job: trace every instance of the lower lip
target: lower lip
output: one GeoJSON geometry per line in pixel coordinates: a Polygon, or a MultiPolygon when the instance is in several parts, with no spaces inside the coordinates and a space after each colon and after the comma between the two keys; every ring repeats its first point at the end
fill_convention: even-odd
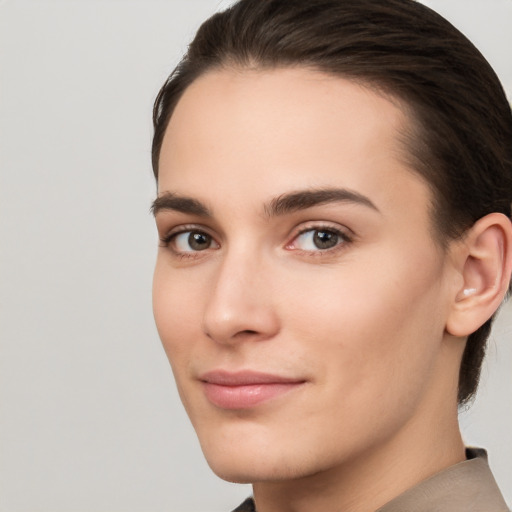
{"type": "Polygon", "coordinates": [[[214,384],[205,381],[203,384],[206,396],[211,403],[223,409],[230,409],[230,410],[251,408],[275,398],[301,386],[304,382],[280,383],[269,383],[231,386],[214,384]]]}

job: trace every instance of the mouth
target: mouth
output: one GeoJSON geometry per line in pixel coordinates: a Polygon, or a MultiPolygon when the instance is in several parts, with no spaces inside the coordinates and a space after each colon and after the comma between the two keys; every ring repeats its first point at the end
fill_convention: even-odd
{"type": "Polygon", "coordinates": [[[303,379],[299,379],[251,371],[229,372],[222,370],[216,370],[203,374],[200,378],[206,398],[214,405],[223,409],[233,410],[248,409],[278,397],[302,386],[307,382],[303,379]]]}

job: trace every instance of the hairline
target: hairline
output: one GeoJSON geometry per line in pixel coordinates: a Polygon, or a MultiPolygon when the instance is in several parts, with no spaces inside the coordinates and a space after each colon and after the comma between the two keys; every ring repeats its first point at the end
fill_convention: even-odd
{"type": "Polygon", "coordinates": [[[159,163],[162,145],[170,122],[174,112],[186,91],[197,81],[206,76],[217,72],[228,71],[237,73],[258,72],[262,73],[279,70],[294,69],[308,70],[323,75],[327,78],[346,80],[355,84],[377,95],[393,104],[400,113],[401,125],[395,132],[398,150],[396,156],[407,169],[421,179],[430,192],[429,204],[430,232],[432,240],[446,253],[450,241],[459,237],[464,233],[457,233],[455,237],[448,234],[442,229],[439,217],[439,212],[442,208],[442,201],[439,190],[432,182],[428,180],[418,168],[417,159],[414,150],[414,144],[418,142],[421,132],[424,128],[418,117],[415,106],[412,101],[399,95],[391,86],[379,82],[378,78],[373,79],[343,71],[336,72],[313,62],[278,62],[272,63],[258,60],[250,56],[243,61],[229,56],[222,61],[208,65],[198,71],[196,75],[180,92],[175,103],[167,114],[164,130],[159,141],[157,165],[155,178],[158,185],[159,163]]]}

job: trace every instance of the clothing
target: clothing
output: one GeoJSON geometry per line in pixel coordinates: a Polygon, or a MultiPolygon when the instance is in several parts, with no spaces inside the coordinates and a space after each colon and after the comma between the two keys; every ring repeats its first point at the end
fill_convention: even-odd
{"type": "MultiPolygon", "coordinates": [[[[376,511],[378,512],[510,512],[499,490],[489,467],[485,450],[474,448],[466,448],[467,460],[452,466],[436,474],[403,493],[376,511]]],[[[253,500],[249,498],[232,512],[256,512],[253,500]]]]}
{"type": "Polygon", "coordinates": [[[251,498],[247,498],[243,503],[234,510],[231,512],[256,512],[253,499],[251,498]]]}

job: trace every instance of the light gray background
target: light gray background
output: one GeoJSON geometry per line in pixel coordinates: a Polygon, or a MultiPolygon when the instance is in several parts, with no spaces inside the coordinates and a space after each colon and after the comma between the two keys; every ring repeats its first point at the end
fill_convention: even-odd
{"type": "MultiPolygon", "coordinates": [[[[208,470],[178,399],[167,362],[153,325],[150,298],[152,268],[157,238],[148,209],[155,192],[150,170],[151,112],[153,98],[182,53],[201,20],[229,2],[154,0],[0,0],[0,330],[0,512],[151,512],[229,511],[250,492],[250,488],[221,482],[208,470]]],[[[495,331],[478,401],[461,419],[467,442],[488,447],[493,468],[507,499],[512,504],[512,340],[512,310],[506,306],[495,331]]],[[[495,67],[510,93],[512,89],[512,0],[432,0],[427,3],[448,17],[477,44],[495,67]]]]}

